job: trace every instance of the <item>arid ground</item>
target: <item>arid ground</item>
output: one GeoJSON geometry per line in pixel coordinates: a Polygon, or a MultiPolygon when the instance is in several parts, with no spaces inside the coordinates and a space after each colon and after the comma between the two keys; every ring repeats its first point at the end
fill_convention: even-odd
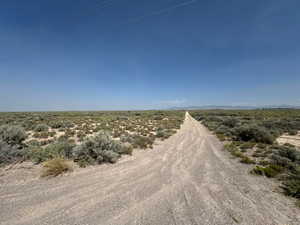
{"type": "Polygon", "coordinates": [[[296,146],[300,147],[300,132],[296,135],[286,135],[288,134],[280,136],[277,140],[277,142],[281,144],[288,143],[293,145],[296,146]]]}
{"type": "Polygon", "coordinates": [[[300,210],[295,207],[292,200],[279,193],[274,180],[248,174],[249,168],[231,159],[229,153],[223,150],[222,145],[206,128],[187,114],[181,129],[174,135],[162,143],[155,145],[154,149],[145,151],[136,151],[132,157],[122,158],[117,164],[89,167],[64,176],[50,179],[32,178],[25,179],[21,182],[7,182],[5,176],[0,177],[0,225],[76,225],[190,225],[194,224],[215,225],[245,224],[250,225],[271,225],[300,224],[300,210]]]}

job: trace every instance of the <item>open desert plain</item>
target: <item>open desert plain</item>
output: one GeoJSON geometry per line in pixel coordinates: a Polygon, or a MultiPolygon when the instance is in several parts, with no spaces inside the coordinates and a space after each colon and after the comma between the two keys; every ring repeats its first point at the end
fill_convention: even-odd
{"type": "Polygon", "coordinates": [[[249,174],[249,167],[243,165],[231,158],[229,153],[225,151],[222,143],[205,127],[186,112],[184,121],[177,133],[166,140],[155,144],[152,150],[134,152],[131,157],[125,157],[115,164],[111,165],[97,166],[77,170],[70,174],[49,179],[42,179],[31,175],[24,179],[6,181],[6,175],[1,175],[1,196],[0,211],[1,225],[34,224],[71,224],[109,224],[113,225],[138,224],[184,224],[188,225],[197,224],[228,224],[267,225],[300,224],[300,210],[294,205],[292,200],[279,193],[277,183],[271,180],[249,174]]]}

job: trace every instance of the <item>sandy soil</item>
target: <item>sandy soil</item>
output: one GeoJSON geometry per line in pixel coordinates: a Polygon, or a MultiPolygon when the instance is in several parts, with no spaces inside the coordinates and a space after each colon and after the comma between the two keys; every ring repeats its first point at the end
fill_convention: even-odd
{"type": "Polygon", "coordinates": [[[292,145],[300,147],[300,133],[299,131],[297,135],[283,135],[278,138],[277,137],[277,141],[279,144],[283,144],[287,143],[292,144],[292,145]]]}
{"type": "Polygon", "coordinates": [[[248,174],[248,167],[231,159],[228,153],[222,150],[222,144],[204,127],[187,113],[186,119],[180,130],[172,137],[148,151],[138,151],[131,157],[123,158],[118,164],[100,166],[79,170],[69,175],[50,179],[31,179],[26,182],[2,182],[0,188],[0,225],[46,225],[135,225],[193,225],[197,224],[210,225],[227,225],[234,224],[257,225],[271,225],[300,224],[300,210],[295,207],[292,200],[275,191],[277,186],[272,180],[248,174]]]}

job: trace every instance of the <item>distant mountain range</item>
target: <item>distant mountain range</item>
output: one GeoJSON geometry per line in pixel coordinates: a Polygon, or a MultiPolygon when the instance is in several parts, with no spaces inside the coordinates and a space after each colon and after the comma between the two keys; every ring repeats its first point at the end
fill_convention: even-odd
{"type": "Polygon", "coordinates": [[[234,105],[236,106],[228,105],[212,105],[194,106],[172,107],[168,109],[175,110],[188,110],[207,109],[246,109],[244,110],[249,109],[283,109],[287,108],[288,109],[300,109],[300,106],[281,104],[283,105],[271,105],[253,106],[244,106],[234,105]]]}

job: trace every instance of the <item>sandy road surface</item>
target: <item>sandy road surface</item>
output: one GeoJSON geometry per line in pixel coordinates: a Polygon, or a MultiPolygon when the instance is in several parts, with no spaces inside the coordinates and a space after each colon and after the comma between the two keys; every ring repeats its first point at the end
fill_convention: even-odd
{"type": "Polygon", "coordinates": [[[247,174],[247,167],[232,160],[227,153],[223,151],[221,143],[187,113],[186,119],[178,133],[149,151],[135,153],[133,157],[125,159],[114,165],[93,167],[65,176],[47,180],[36,179],[21,183],[0,184],[0,225],[13,225],[19,224],[38,225],[70,225],[134,225],[189,225],[200,224],[207,225],[212,224],[216,225],[245,224],[249,225],[300,224],[300,210],[294,207],[292,201],[284,196],[273,191],[274,187],[272,181],[247,174]]]}

